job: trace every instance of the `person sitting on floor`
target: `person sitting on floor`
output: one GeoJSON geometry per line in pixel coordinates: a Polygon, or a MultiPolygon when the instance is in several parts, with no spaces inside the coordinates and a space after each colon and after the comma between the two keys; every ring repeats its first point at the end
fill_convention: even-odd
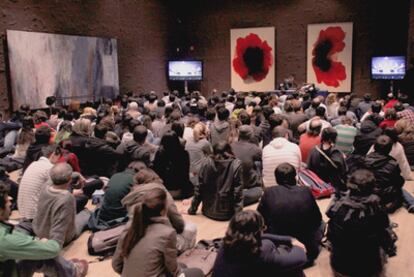
{"type": "Polygon", "coordinates": [[[287,163],[283,163],[276,168],[274,172],[278,185],[266,189],[262,197],[257,209],[262,215],[268,228],[266,232],[273,234],[291,236],[296,238],[305,245],[308,261],[308,265],[311,265],[318,256],[321,249],[320,245],[324,234],[325,223],[322,220],[322,216],[318,206],[309,188],[297,185],[296,174],[295,168],[291,165],[287,163]]]}
{"type": "Polygon", "coordinates": [[[122,172],[115,173],[110,179],[106,188],[101,207],[97,208],[92,215],[88,224],[90,229],[94,231],[108,228],[113,225],[128,219],[126,206],[125,208],[121,202],[124,197],[129,194],[134,183],[134,175],[143,169],[147,168],[143,162],[138,161],[134,161],[122,172]]]}
{"type": "Polygon", "coordinates": [[[227,142],[221,141],[213,146],[213,156],[205,158],[200,168],[199,177],[199,182],[194,189],[194,196],[190,207],[187,212],[192,215],[195,215],[200,204],[202,201],[202,214],[214,220],[219,220],[223,221],[228,220],[236,213],[243,209],[243,203],[242,168],[241,161],[235,158],[230,146],[227,142]]]}
{"type": "Polygon", "coordinates": [[[134,207],[140,203],[142,203],[145,193],[155,188],[160,188],[166,191],[167,195],[167,216],[171,224],[176,231],[177,235],[177,250],[181,253],[194,246],[197,232],[197,226],[190,222],[185,222],[183,217],[179,212],[171,195],[166,189],[158,175],[152,169],[141,169],[134,177],[134,185],[132,188],[130,193],[122,199],[122,204],[128,211],[129,218],[133,218],[134,207]]]}
{"type": "Polygon", "coordinates": [[[380,199],[374,193],[376,182],[374,174],[368,170],[360,169],[353,172],[347,185],[349,189],[349,194],[333,202],[326,213],[329,219],[327,237],[331,245],[330,263],[335,276],[382,276],[383,269],[386,259],[384,252],[390,256],[395,255],[394,239],[390,235],[390,222],[388,216],[380,205],[380,199]]]}
{"type": "Polygon", "coordinates": [[[115,253],[112,259],[112,266],[115,271],[125,277],[142,276],[179,276],[181,272],[185,277],[199,277],[204,276],[200,269],[182,269],[177,262],[177,238],[176,231],[172,226],[167,216],[168,208],[168,201],[166,189],[160,188],[152,188],[145,193],[142,197],[142,201],[134,206],[133,218],[129,227],[123,234],[118,242],[115,253]]]}
{"type": "Polygon", "coordinates": [[[301,163],[302,161],[300,149],[298,145],[288,141],[288,130],[282,126],[278,126],[272,130],[273,139],[263,150],[262,158],[263,164],[263,182],[266,187],[276,185],[274,177],[274,169],[282,163],[286,162],[292,164],[298,171],[301,167],[301,163]]]}
{"type": "Polygon", "coordinates": [[[267,234],[262,234],[266,228],[263,217],[257,211],[247,210],[236,214],[231,220],[223,240],[223,244],[218,253],[213,269],[212,277],[242,277],[259,276],[263,277],[272,276],[281,276],[300,277],[304,276],[302,269],[306,261],[306,255],[302,245],[291,239],[290,237],[267,234]]]}
{"type": "Polygon", "coordinates": [[[401,207],[403,200],[402,187],[405,181],[401,174],[401,171],[398,163],[390,154],[393,144],[393,140],[388,136],[382,135],[378,137],[374,146],[374,151],[366,156],[363,161],[363,167],[373,172],[376,179],[375,193],[379,195],[381,200],[381,204],[385,210],[391,213],[400,207],[401,207]]]}
{"type": "Polygon", "coordinates": [[[85,209],[76,215],[76,203],[75,198],[69,190],[72,180],[72,169],[70,165],[66,163],[59,163],[50,168],[50,177],[52,181],[52,185],[46,186],[43,190],[39,197],[36,216],[33,220],[33,232],[39,237],[43,237],[57,241],[61,247],[69,243],[80,236],[87,225],[90,215],[90,211],[85,209]]]}
{"type": "Polygon", "coordinates": [[[263,193],[261,171],[261,167],[262,151],[259,146],[258,146],[250,141],[254,138],[254,129],[248,125],[244,125],[239,128],[239,140],[231,144],[232,150],[234,153],[235,157],[241,161],[243,166],[242,170],[243,192],[243,205],[247,206],[257,202],[263,193]]]}
{"type": "Polygon", "coordinates": [[[181,199],[190,197],[193,193],[193,183],[192,185],[189,178],[190,168],[189,155],[182,144],[181,144],[178,136],[174,131],[170,130],[164,134],[161,140],[160,147],[156,153],[153,164],[153,169],[161,178],[164,184],[167,189],[175,199],[181,199]]]}
{"type": "Polygon", "coordinates": [[[37,213],[37,206],[39,201],[39,197],[43,189],[51,183],[49,172],[53,165],[57,163],[60,157],[57,145],[50,145],[42,149],[42,156],[39,160],[32,163],[30,165],[24,173],[19,185],[18,198],[18,206],[20,215],[27,223],[31,222],[37,213]]]}
{"type": "Polygon", "coordinates": [[[336,148],[335,144],[337,136],[337,132],[333,127],[329,127],[322,130],[321,143],[319,146],[315,146],[310,153],[308,161],[308,168],[319,176],[324,181],[331,184],[335,189],[335,193],[336,197],[340,197],[340,194],[346,190],[346,175],[347,169],[343,153],[336,148]]]}
{"type": "Polygon", "coordinates": [[[26,156],[23,165],[23,173],[31,163],[38,160],[42,155],[42,148],[49,145],[51,137],[51,129],[46,126],[42,126],[35,130],[35,142],[31,143],[26,152],[26,156]]]}
{"type": "Polygon", "coordinates": [[[48,276],[55,276],[70,277],[74,276],[85,277],[88,269],[88,263],[84,260],[76,260],[68,261],[58,256],[61,250],[59,243],[54,240],[49,240],[44,238],[38,239],[15,230],[14,226],[8,223],[11,211],[11,200],[8,194],[8,189],[4,184],[0,182],[0,276],[8,277],[27,276],[33,276],[35,271],[44,273],[48,276]],[[18,264],[15,263],[18,259],[18,264]]]}

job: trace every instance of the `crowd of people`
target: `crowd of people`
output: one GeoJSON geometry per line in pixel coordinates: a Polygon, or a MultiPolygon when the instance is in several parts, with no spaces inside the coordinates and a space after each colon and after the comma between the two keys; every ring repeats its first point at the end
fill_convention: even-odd
{"type": "Polygon", "coordinates": [[[230,222],[213,268],[213,276],[304,276],[303,269],[314,265],[320,251],[323,238],[327,237],[332,269],[336,276],[379,276],[388,256],[396,255],[395,240],[388,214],[404,206],[410,212],[414,212],[414,199],[404,187],[414,166],[414,108],[404,94],[389,94],[386,99],[373,99],[369,93],[360,98],[353,94],[340,98],[332,93],[325,97],[315,91],[300,90],[293,92],[246,93],[229,90],[206,98],[196,91],[190,93],[166,92],[161,98],[154,92],[138,94],[126,93],[114,100],[104,99],[97,103],[72,101],[67,107],[52,107],[47,110],[31,110],[29,105],[23,105],[7,120],[0,124],[0,276],[31,276],[36,272],[42,272],[49,276],[86,276],[89,263],[79,259],[66,260],[61,254],[62,249],[88,229],[94,232],[124,223],[127,227],[119,240],[112,262],[113,269],[123,276],[203,276],[198,268],[188,268],[177,262],[177,256],[195,245],[197,225],[184,220],[182,213],[197,214],[201,204],[201,214],[213,220],[230,222]],[[298,185],[298,176],[304,168],[311,171],[335,189],[327,214],[329,221],[325,222],[310,188],[298,185]],[[21,218],[16,226],[8,221],[12,209],[17,209],[21,218]],[[21,169],[19,180],[11,180],[6,173],[21,169]],[[179,211],[174,200],[185,200],[186,211],[179,211]],[[90,211],[87,203],[91,200],[100,204],[90,211]],[[242,209],[257,202],[257,211],[242,209]]]}

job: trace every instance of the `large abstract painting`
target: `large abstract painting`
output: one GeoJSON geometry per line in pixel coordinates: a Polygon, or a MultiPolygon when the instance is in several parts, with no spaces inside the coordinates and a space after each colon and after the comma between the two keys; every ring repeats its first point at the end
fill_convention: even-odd
{"type": "Polygon", "coordinates": [[[21,104],[30,104],[31,108],[42,108],[46,106],[45,99],[49,96],[56,96],[60,103],[66,104],[72,99],[81,101],[94,100],[102,96],[109,97],[115,97],[119,92],[117,45],[116,39],[65,35],[7,30],[7,40],[13,103],[13,108],[17,109],[21,104]]]}
{"type": "Polygon", "coordinates": [[[274,27],[266,27],[262,28],[254,28],[232,29],[230,33],[231,45],[231,87],[237,91],[267,91],[274,90],[275,86],[275,31],[274,27]]]}
{"type": "Polygon", "coordinates": [[[327,90],[330,92],[351,92],[352,58],[352,47],[353,25],[350,21],[346,23],[338,23],[316,24],[308,25],[307,56],[307,83],[313,83],[322,90],[327,90]]]}

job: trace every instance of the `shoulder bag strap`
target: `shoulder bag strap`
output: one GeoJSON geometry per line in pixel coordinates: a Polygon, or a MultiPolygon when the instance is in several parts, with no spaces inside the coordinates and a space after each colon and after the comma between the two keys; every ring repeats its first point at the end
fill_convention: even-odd
{"type": "Polygon", "coordinates": [[[317,146],[315,147],[318,152],[336,169],[338,169],[338,166],[326,155],[327,154],[322,151],[324,150],[322,150],[317,146]]]}

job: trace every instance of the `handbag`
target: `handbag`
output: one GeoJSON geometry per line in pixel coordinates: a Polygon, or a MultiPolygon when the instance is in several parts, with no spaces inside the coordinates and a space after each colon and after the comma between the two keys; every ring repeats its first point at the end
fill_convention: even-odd
{"type": "Polygon", "coordinates": [[[305,186],[311,189],[312,195],[317,199],[326,197],[330,197],[333,192],[335,191],[331,184],[325,182],[316,174],[312,171],[308,169],[300,169],[298,173],[298,181],[300,185],[305,186]]]}
{"type": "Polygon", "coordinates": [[[202,271],[205,276],[208,276],[212,272],[218,249],[221,245],[221,239],[217,239],[210,241],[206,240],[202,240],[198,242],[195,248],[187,250],[182,254],[178,258],[177,262],[185,265],[189,268],[198,268],[202,271]]]}

